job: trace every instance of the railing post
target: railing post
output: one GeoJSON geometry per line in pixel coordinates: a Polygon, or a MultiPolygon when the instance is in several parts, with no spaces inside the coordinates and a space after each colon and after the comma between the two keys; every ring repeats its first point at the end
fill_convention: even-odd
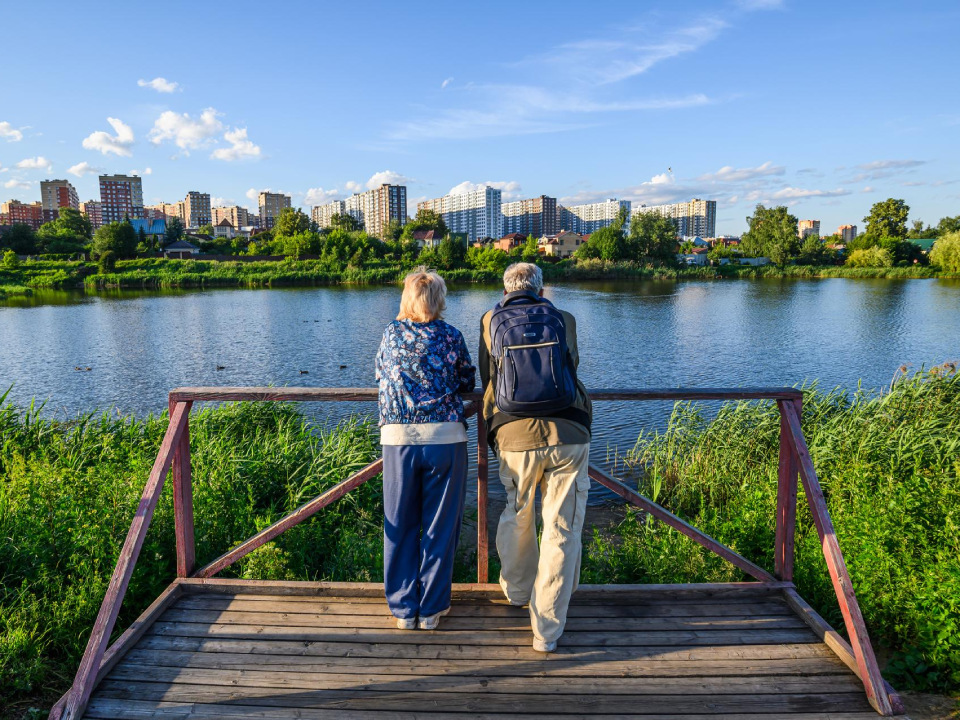
{"type": "MultiPolygon", "coordinates": [[[[193,571],[195,563],[195,548],[192,485],[192,475],[189,430],[189,414],[193,403],[187,401],[183,433],[173,461],[173,502],[175,518],[175,527],[177,576],[182,578],[189,577],[193,571]]],[[[176,403],[171,399],[169,403],[171,417],[176,403]]]]}
{"type": "Polygon", "coordinates": [[[478,455],[477,467],[478,471],[477,498],[478,511],[477,522],[477,571],[478,583],[488,583],[488,564],[489,560],[487,520],[488,480],[488,452],[487,429],[483,414],[481,405],[478,410],[477,417],[477,433],[478,455]]]}
{"type": "Polygon", "coordinates": [[[779,456],[775,543],[775,574],[780,580],[787,581],[793,580],[798,475],[799,471],[796,452],[790,439],[785,410],[785,403],[794,402],[799,415],[801,413],[802,401],[781,401],[777,403],[780,416],[779,456]]]}

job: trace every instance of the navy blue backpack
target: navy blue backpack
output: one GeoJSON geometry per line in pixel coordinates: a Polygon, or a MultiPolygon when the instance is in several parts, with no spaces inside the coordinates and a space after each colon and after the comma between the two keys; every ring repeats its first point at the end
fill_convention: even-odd
{"type": "Polygon", "coordinates": [[[493,311],[490,320],[491,353],[497,368],[495,387],[495,403],[501,412],[519,416],[548,416],[568,408],[575,402],[577,391],[576,373],[566,341],[566,331],[563,314],[548,301],[531,291],[517,291],[506,295],[493,311]]]}

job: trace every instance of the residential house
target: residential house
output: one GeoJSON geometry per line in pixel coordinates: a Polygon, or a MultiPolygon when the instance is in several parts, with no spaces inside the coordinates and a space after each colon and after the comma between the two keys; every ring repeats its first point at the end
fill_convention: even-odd
{"type": "Polygon", "coordinates": [[[214,234],[215,238],[233,239],[235,235],[234,227],[228,219],[225,217],[214,226],[214,234]]]}
{"type": "Polygon", "coordinates": [[[565,258],[571,257],[576,251],[579,246],[585,242],[584,238],[580,234],[569,231],[566,231],[555,234],[547,235],[539,239],[539,244],[540,248],[546,256],[565,258]]]}
{"type": "Polygon", "coordinates": [[[163,248],[164,257],[178,259],[190,259],[200,253],[200,248],[185,240],[179,240],[163,248]]]}
{"type": "Polygon", "coordinates": [[[527,243],[527,236],[521,233],[510,233],[499,239],[493,242],[493,246],[505,252],[508,252],[527,243]]]}
{"type": "Polygon", "coordinates": [[[437,247],[443,239],[443,237],[438,231],[432,230],[425,231],[415,231],[412,236],[420,248],[431,247],[437,247]]]}

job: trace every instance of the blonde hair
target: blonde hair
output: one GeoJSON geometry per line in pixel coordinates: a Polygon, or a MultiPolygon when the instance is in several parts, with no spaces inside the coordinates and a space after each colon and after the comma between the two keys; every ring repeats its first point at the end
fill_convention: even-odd
{"type": "Polygon", "coordinates": [[[397,320],[407,319],[420,323],[425,323],[438,319],[442,319],[442,314],[446,307],[445,298],[447,290],[444,280],[435,272],[422,265],[406,275],[397,320]]]}

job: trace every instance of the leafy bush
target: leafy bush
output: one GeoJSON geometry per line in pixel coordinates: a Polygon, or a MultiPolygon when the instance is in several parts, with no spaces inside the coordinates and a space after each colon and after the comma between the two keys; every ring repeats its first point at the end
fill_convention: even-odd
{"type": "Polygon", "coordinates": [[[2,265],[6,270],[16,270],[20,265],[20,261],[16,253],[12,250],[8,250],[3,253],[2,265]]]}
{"type": "Polygon", "coordinates": [[[942,269],[949,272],[960,273],[960,231],[956,231],[942,236],[936,241],[930,253],[930,262],[942,269]]]}
{"type": "Polygon", "coordinates": [[[872,247],[859,249],[852,251],[846,261],[846,265],[852,267],[892,267],[894,260],[892,253],[888,249],[875,246],[872,247]]]}

